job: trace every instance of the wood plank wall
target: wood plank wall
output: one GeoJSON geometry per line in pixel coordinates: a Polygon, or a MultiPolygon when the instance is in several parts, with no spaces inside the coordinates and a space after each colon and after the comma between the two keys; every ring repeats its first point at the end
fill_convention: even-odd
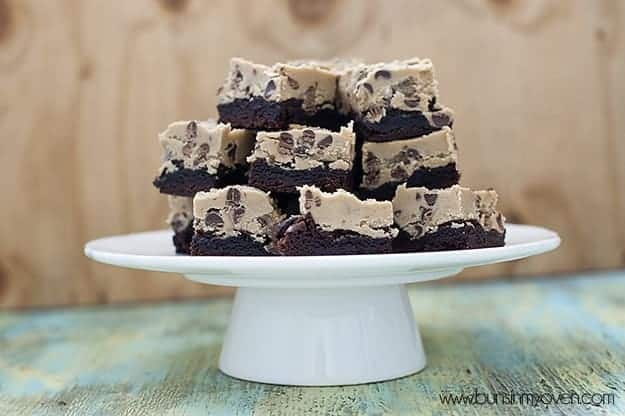
{"type": "Polygon", "coordinates": [[[100,236],[162,227],[167,203],[150,185],[160,160],[155,134],[175,119],[202,118],[215,114],[215,92],[224,75],[230,56],[243,56],[266,63],[293,58],[356,56],[372,61],[414,56],[431,57],[436,65],[443,102],[455,109],[464,183],[476,187],[494,186],[501,193],[503,210],[511,221],[540,224],[559,230],[565,242],[557,252],[528,260],[468,271],[461,278],[552,273],[625,266],[625,2],[618,0],[289,0],[0,0],[0,293],[0,306],[21,306],[143,300],[224,293],[224,288],[205,287],[170,276],[118,269],[90,262],[82,256],[82,243],[100,236]]]}

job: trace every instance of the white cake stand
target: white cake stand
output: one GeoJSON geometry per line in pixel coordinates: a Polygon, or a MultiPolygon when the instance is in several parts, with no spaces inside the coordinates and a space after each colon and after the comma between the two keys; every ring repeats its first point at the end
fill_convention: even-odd
{"type": "Polygon", "coordinates": [[[404,284],[442,278],[459,273],[464,268],[524,258],[555,249],[561,241],[556,233],[539,227],[509,224],[507,228],[506,247],[426,253],[309,257],[194,257],[175,255],[171,241],[171,231],[159,231],[117,236],[91,241],[85,247],[85,255],[97,261],[113,265],[139,269],[179,273],[196,282],[238,287],[219,362],[219,368],[225,373],[237,378],[266,383],[292,385],[345,385],[387,380],[404,376],[420,371],[426,364],[425,354],[404,284]]]}

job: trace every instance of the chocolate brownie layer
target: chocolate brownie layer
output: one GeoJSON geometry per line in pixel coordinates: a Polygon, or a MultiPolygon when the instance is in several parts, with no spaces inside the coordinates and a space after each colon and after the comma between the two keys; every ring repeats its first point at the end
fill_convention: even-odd
{"type": "Polygon", "coordinates": [[[253,186],[266,191],[282,193],[297,194],[296,187],[304,185],[314,185],[325,191],[334,191],[338,189],[343,189],[350,190],[352,187],[352,181],[351,172],[347,170],[335,169],[331,169],[319,166],[311,169],[299,170],[292,170],[270,165],[261,158],[251,163],[249,175],[249,185],[253,186]]]}
{"type": "Polygon", "coordinates": [[[351,231],[344,230],[324,231],[315,223],[310,214],[303,216],[292,216],[275,227],[273,250],[279,254],[290,256],[331,255],[372,254],[388,253],[392,252],[392,238],[374,238],[351,231]]]}
{"type": "MultiPolygon", "coordinates": [[[[444,166],[432,168],[422,168],[417,170],[407,179],[406,183],[408,187],[424,187],[430,189],[437,189],[446,188],[458,183],[460,176],[455,163],[452,163],[444,166]]],[[[398,182],[388,182],[374,189],[359,188],[358,194],[361,199],[369,198],[373,198],[377,200],[392,200],[399,185],[404,182],[396,181],[398,182]]]]}
{"type": "Polygon", "coordinates": [[[478,221],[472,220],[464,222],[454,221],[439,225],[436,231],[424,235],[416,239],[411,239],[411,235],[404,231],[400,231],[393,243],[393,250],[396,252],[411,252],[434,251],[472,249],[503,246],[505,238],[505,230],[499,233],[496,229],[487,230],[482,227],[478,221]]]}
{"type": "Polygon", "coordinates": [[[198,192],[203,191],[207,191],[212,188],[238,184],[244,184],[247,180],[245,170],[242,166],[236,166],[232,168],[227,168],[223,166],[219,167],[216,175],[209,174],[206,169],[189,169],[184,167],[182,161],[175,160],[171,162],[177,169],[170,171],[163,170],[159,176],[153,181],[153,185],[159,189],[160,193],[172,195],[192,197],[198,192]]]}
{"type": "Polygon", "coordinates": [[[181,254],[190,254],[190,245],[194,234],[192,221],[186,228],[181,231],[174,231],[174,234],[172,238],[176,253],[181,254]]]}
{"type": "Polygon", "coordinates": [[[304,100],[296,99],[290,99],[283,101],[268,101],[261,97],[256,96],[249,99],[236,99],[231,102],[221,104],[217,106],[221,122],[227,122],[236,128],[271,131],[288,129],[290,124],[298,124],[321,127],[336,130],[347,122],[348,118],[329,108],[324,108],[312,113],[305,112],[302,107],[304,100]]]}
{"type": "Polygon", "coordinates": [[[221,238],[213,235],[200,232],[196,232],[191,242],[190,249],[190,254],[194,256],[265,256],[269,255],[263,244],[244,234],[236,236],[221,238]]]}
{"type": "Polygon", "coordinates": [[[369,121],[365,118],[356,118],[354,127],[357,133],[358,137],[364,140],[374,142],[380,142],[419,137],[439,130],[445,126],[453,127],[453,112],[447,109],[427,113],[430,119],[420,112],[406,111],[390,108],[386,110],[386,114],[380,121],[376,122],[369,121]]]}

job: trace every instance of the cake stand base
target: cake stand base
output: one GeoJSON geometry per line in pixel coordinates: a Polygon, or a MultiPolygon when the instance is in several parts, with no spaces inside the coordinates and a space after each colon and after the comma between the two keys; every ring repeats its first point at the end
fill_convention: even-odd
{"type": "Polygon", "coordinates": [[[424,368],[426,364],[425,354],[404,284],[388,286],[314,289],[310,288],[292,289],[240,287],[237,292],[218,367],[225,373],[236,378],[272,384],[309,386],[344,385],[388,380],[412,374],[424,368]]]}

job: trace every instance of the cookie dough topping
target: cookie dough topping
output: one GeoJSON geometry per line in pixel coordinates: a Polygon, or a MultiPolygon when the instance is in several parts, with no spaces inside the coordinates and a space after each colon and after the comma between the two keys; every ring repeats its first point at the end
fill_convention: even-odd
{"type": "Polygon", "coordinates": [[[299,170],[310,169],[319,166],[326,166],[331,169],[350,170],[353,165],[355,146],[355,135],[353,131],[352,122],[346,127],[342,127],[339,132],[313,127],[298,126],[287,131],[269,132],[258,132],[255,149],[252,154],[247,160],[251,163],[259,159],[263,159],[269,164],[299,170]]]}
{"type": "Polygon", "coordinates": [[[220,165],[228,167],[244,163],[254,144],[254,132],[238,129],[231,129],[230,124],[217,123],[213,120],[200,121],[196,120],[189,121],[178,121],[170,124],[167,129],[158,135],[162,150],[162,163],[159,172],[174,172],[179,166],[189,169],[204,169],[210,174],[216,174],[220,165]],[[178,162],[178,167],[174,162],[178,162]]]}
{"type": "Polygon", "coordinates": [[[387,238],[395,236],[397,232],[393,227],[393,208],[390,201],[379,202],[371,199],[362,201],[352,194],[343,190],[338,190],[332,193],[323,192],[316,187],[307,185],[298,188],[300,195],[299,200],[300,212],[305,215],[310,214],[315,222],[324,231],[346,230],[376,238],[387,238]]]}
{"type": "Polygon", "coordinates": [[[224,237],[237,236],[243,233],[247,234],[257,241],[264,241],[268,238],[275,223],[282,219],[280,214],[269,194],[252,187],[242,185],[238,186],[231,186],[221,189],[215,189],[208,192],[200,192],[195,195],[193,202],[194,230],[224,237]]]}

